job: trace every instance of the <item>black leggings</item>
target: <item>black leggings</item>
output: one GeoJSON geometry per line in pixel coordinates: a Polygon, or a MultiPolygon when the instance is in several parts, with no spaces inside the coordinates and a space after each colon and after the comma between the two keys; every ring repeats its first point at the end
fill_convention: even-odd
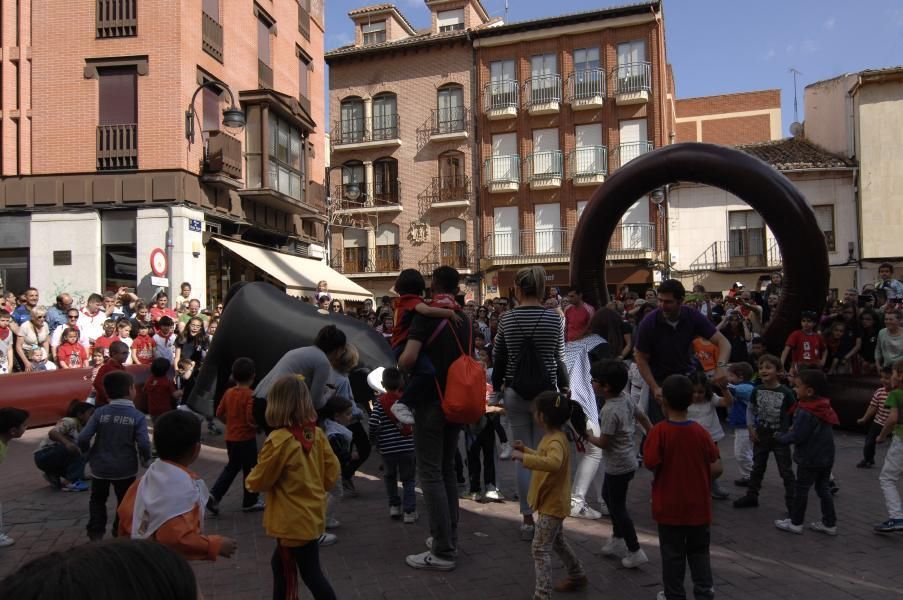
{"type": "Polygon", "coordinates": [[[348,426],[353,435],[352,442],[358,453],[358,459],[350,461],[342,466],[342,478],[346,480],[353,478],[355,472],[367,459],[371,452],[371,446],[368,435],[361,422],[357,422],[348,426]]]}
{"type": "Polygon", "coordinates": [[[487,414],[487,419],[489,422],[488,427],[492,427],[497,435],[499,442],[503,444],[508,442],[507,433],[501,423],[500,416],[496,414],[487,414]]]}
{"type": "Polygon", "coordinates": [[[296,600],[299,596],[296,567],[305,585],[310,591],[315,600],[335,600],[336,596],[329,582],[321,571],[319,556],[319,545],[317,540],[313,540],[302,546],[290,547],[281,546],[278,542],[271,561],[274,579],[273,586],[273,600],[296,600]]]}
{"type": "Polygon", "coordinates": [[[494,457],[495,443],[495,431],[488,421],[485,426],[473,440],[467,451],[467,462],[471,493],[476,493],[480,491],[480,479],[481,469],[480,454],[483,454],[483,465],[484,484],[488,486],[496,486],[494,457]]]}

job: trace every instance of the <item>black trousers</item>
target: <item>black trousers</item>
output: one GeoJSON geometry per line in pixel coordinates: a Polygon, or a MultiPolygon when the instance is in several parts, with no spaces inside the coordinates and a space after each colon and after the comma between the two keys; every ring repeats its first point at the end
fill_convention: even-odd
{"type": "Polygon", "coordinates": [[[696,600],[714,599],[713,578],[711,569],[709,549],[710,543],[710,525],[692,526],[676,526],[659,524],[660,551],[662,563],[662,574],[665,596],[669,600],[682,600],[686,598],[684,587],[685,568],[689,565],[693,586],[693,593],[696,600]]]}
{"type": "Polygon", "coordinates": [[[470,481],[470,493],[476,493],[480,491],[480,485],[481,465],[480,457],[482,453],[483,481],[486,486],[496,484],[494,459],[495,441],[496,432],[491,423],[487,422],[468,448],[467,455],[468,472],[470,481]]]}
{"type": "Polygon", "coordinates": [[[875,463],[876,445],[876,440],[884,425],[880,425],[873,421],[872,421],[867,432],[863,449],[863,456],[864,460],[871,463],[875,463]]]}
{"type": "MultiPolygon", "coordinates": [[[[246,478],[257,463],[257,450],[256,439],[239,441],[227,441],[226,445],[228,460],[227,464],[217,479],[210,491],[211,496],[218,502],[224,497],[239,472],[246,478]]],[[[249,492],[242,484],[243,492],[242,507],[254,506],[257,502],[258,494],[249,492]]]]}
{"type": "Polygon", "coordinates": [[[253,400],[253,415],[255,422],[260,429],[268,436],[273,430],[266,421],[265,416],[267,401],[265,398],[260,398],[254,395],[253,400]]]}
{"type": "Polygon", "coordinates": [[[355,472],[367,459],[371,452],[371,446],[367,432],[361,422],[356,422],[347,427],[353,433],[352,443],[358,453],[358,459],[350,461],[342,466],[342,478],[347,480],[353,478],[355,472]]]}
{"type": "Polygon", "coordinates": [[[612,523],[613,537],[624,539],[628,549],[632,552],[636,552],[640,547],[634,525],[627,509],[626,503],[629,484],[635,474],[635,470],[627,473],[615,475],[605,473],[602,491],[602,495],[610,514],[612,523]]]}
{"type": "Polygon", "coordinates": [[[831,477],[832,465],[824,467],[806,467],[798,464],[795,485],[795,494],[792,507],[790,512],[791,520],[794,525],[800,525],[804,523],[809,491],[814,486],[821,503],[822,523],[830,528],[836,525],[836,515],[833,498],[829,484],[831,477]]]}
{"type": "Polygon", "coordinates": [[[753,446],[753,464],[747,494],[758,497],[767,467],[769,455],[773,454],[785,488],[785,502],[787,509],[791,512],[795,493],[795,478],[792,466],[791,450],[789,446],[779,443],[775,435],[761,430],[757,432],[758,440],[753,446]]]}
{"type": "Polygon", "coordinates": [[[302,580],[315,600],[335,600],[336,596],[329,582],[322,572],[319,557],[319,545],[317,540],[313,540],[302,546],[292,547],[285,547],[278,544],[271,559],[271,565],[273,573],[273,600],[297,600],[300,596],[297,583],[296,567],[302,580]]]}
{"type": "Polygon", "coordinates": [[[487,414],[486,417],[489,422],[489,426],[493,428],[498,436],[499,442],[503,444],[508,442],[507,434],[504,427],[502,426],[500,418],[498,414],[487,414]]]}
{"type": "Polygon", "coordinates": [[[112,485],[117,501],[114,516],[112,533],[113,537],[117,537],[119,525],[118,507],[131,485],[135,480],[135,476],[124,479],[112,480],[95,478],[92,480],[89,504],[89,520],[86,528],[90,540],[102,539],[106,531],[107,519],[107,502],[112,485]]]}

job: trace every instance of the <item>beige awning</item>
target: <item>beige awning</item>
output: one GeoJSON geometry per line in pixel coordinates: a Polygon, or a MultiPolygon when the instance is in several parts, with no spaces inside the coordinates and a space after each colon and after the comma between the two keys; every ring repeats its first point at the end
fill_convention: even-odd
{"type": "Polygon", "coordinates": [[[331,268],[325,263],[315,259],[306,258],[250,244],[217,237],[211,239],[266,273],[283,284],[289,296],[312,296],[316,293],[318,281],[324,280],[328,282],[330,296],[335,299],[360,302],[372,298],[372,294],[364,288],[331,268]]]}

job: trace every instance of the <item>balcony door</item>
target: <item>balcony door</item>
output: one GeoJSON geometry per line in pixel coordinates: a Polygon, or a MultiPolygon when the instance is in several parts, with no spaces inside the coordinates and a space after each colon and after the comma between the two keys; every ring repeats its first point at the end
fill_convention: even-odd
{"type": "Polygon", "coordinates": [[[466,184],[465,179],[464,156],[461,152],[455,151],[450,151],[439,156],[439,201],[444,202],[460,200],[464,200],[466,193],[466,184]]]}
{"type": "Polygon", "coordinates": [[[622,166],[645,152],[648,139],[647,134],[647,119],[633,119],[620,121],[619,126],[619,138],[620,142],[619,155],[619,165],[622,166]]]}
{"type": "Polygon", "coordinates": [[[462,131],[465,128],[464,117],[464,111],[463,88],[460,86],[446,86],[438,90],[438,119],[437,126],[439,134],[462,131]]]}
{"type": "Polygon", "coordinates": [[[560,176],[561,172],[559,145],[559,137],[557,128],[533,130],[533,150],[532,161],[533,165],[532,176],[549,177],[560,176]]]}
{"type": "Polygon", "coordinates": [[[504,60],[500,61],[495,61],[490,63],[490,108],[502,108],[516,105],[517,101],[517,81],[515,64],[515,60],[504,60]]]}
{"type": "Polygon", "coordinates": [[[398,164],[396,159],[392,158],[383,158],[373,162],[374,178],[374,200],[376,204],[396,204],[399,202],[398,185],[398,164]]]}
{"type": "Polygon", "coordinates": [[[603,151],[602,126],[599,122],[594,124],[580,125],[575,126],[576,142],[575,163],[573,167],[576,174],[585,175],[591,175],[605,172],[606,165],[604,163],[605,154],[603,151]]]}
{"type": "Polygon", "coordinates": [[[558,99],[557,84],[556,77],[558,73],[557,68],[557,56],[553,53],[537,55],[531,56],[531,75],[532,81],[530,86],[532,97],[531,99],[534,104],[547,103],[558,99]]]}
{"type": "Polygon", "coordinates": [[[751,209],[746,211],[729,211],[729,246],[730,266],[735,267],[756,267],[765,265],[766,247],[766,230],[764,221],[760,215],[751,209]]]}
{"type": "Polygon", "coordinates": [[[383,140],[397,138],[398,134],[397,121],[398,123],[397,106],[397,100],[395,94],[382,94],[373,98],[373,131],[372,135],[374,140],[383,140]]]}
{"type": "Polygon", "coordinates": [[[377,227],[375,234],[376,248],[376,272],[391,272],[398,271],[400,267],[399,233],[398,226],[393,224],[383,224],[377,227]]]}
{"type": "Polygon", "coordinates": [[[492,136],[492,142],[490,170],[490,176],[493,181],[518,181],[517,140],[516,133],[507,133],[503,134],[497,134],[492,136]]]}
{"type": "Polygon", "coordinates": [[[345,144],[352,143],[357,143],[363,141],[365,127],[364,126],[364,108],[363,101],[359,98],[350,98],[342,101],[340,109],[341,117],[340,139],[338,141],[345,144]]]}
{"type": "Polygon", "coordinates": [[[463,269],[468,267],[467,260],[466,227],[466,223],[460,219],[450,219],[440,223],[440,264],[443,266],[450,266],[457,269],[463,269]]]}
{"type": "Polygon", "coordinates": [[[361,273],[366,271],[368,259],[367,244],[367,233],[365,229],[351,228],[350,227],[343,230],[343,273],[361,273]]]}
{"type": "Polygon", "coordinates": [[[626,82],[632,78],[643,77],[644,73],[643,63],[646,63],[645,44],[642,40],[636,40],[619,44],[617,48],[619,89],[630,89],[636,86],[626,82]]]}
{"type": "Polygon", "coordinates": [[[560,222],[560,203],[550,203],[548,204],[538,204],[534,206],[535,227],[534,234],[535,254],[560,254],[562,250],[563,234],[560,222]]]}
{"type": "Polygon", "coordinates": [[[518,211],[517,207],[494,207],[493,250],[493,256],[512,256],[519,253],[519,234],[518,211]]]}

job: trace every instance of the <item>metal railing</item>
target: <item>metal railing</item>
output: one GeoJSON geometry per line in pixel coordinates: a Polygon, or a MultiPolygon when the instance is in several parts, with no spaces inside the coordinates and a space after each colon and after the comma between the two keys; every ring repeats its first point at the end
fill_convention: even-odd
{"type": "Polygon", "coordinates": [[[202,49],[217,60],[223,63],[223,27],[216,19],[202,11],[202,49]]]}
{"type": "Polygon", "coordinates": [[[453,107],[431,109],[431,124],[430,135],[435,135],[462,132],[467,130],[468,116],[467,108],[462,106],[457,106],[453,107]]]}
{"type": "Polygon", "coordinates": [[[374,271],[379,273],[400,271],[402,256],[402,249],[397,245],[376,245],[375,252],[374,271]]]}
{"type": "Polygon", "coordinates": [[[138,153],[137,124],[128,124],[102,125],[97,127],[96,156],[97,170],[123,170],[138,169],[138,153]]]}
{"type": "MultiPolygon", "coordinates": [[[[491,233],[484,238],[484,255],[489,258],[513,258],[522,259],[562,258],[570,255],[575,229],[571,228],[545,228],[541,229],[491,233]]],[[[608,247],[608,255],[643,253],[655,251],[656,243],[656,229],[654,223],[623,223],[616,228],[608,247]]]]}
{"type": "Polygon", "coordinates": [[[372,205],[376,206],[383,206],[400,204],[400,181],[396,179],[387,181],[383,180],[378,180],[373,183],[372,205]]]}
{"type": "Polygon", "coordinates": [[[561,99],[561,77],[557,74],[549,74],[531,77],[527,79],[524,85],[524,100],[527,107],[556,103],[560,103],[561,99]]]}
{"type": "Polygon", "coordinates": [[[562,177],[562,152],[559,150],[545,151],[528,154],[526,158],[526,176],[529,181],[545,181],[562,177]]]}
{"type": "Polygon", "coordinates": [[[494,156],[488,159],[484,163],[484,182],[486,185],[508,183],[520,183],[520,157],[516,155],[503,155],[501,156],[494,156]]]}
{"type": "Polygon", "coordinates": [[[330,260],[330,267],[343,274],[383,273],[400,271],[402,260],[402,249],[396,245],[386,246],[376,246],[373,259],[371,258],[367,248],[361,248],[359,252],[347,253],[348,248],[332,256],[330,260]]]}
{"type": "Polygon", "coordinates": [[[468,247],[466,242],[441,242],[440,244],[434,245],[430,252],[422,259],[418,263],[418,267],[421,272],[425,274],[429,274],[434,270],[440,266],[449,266],[458,270],[472,269],[475,264],[473,253],[468,247]]]}
{"type": "Polygon", "coordinates": [[[272,89],[273,85],[273,72],[271,67],[259,59],[258,60],[258,86],[265,89],[272,89]]]}
{"type": "Polygon", "coordinates": [[[392,206],[400,204],[400,181],[396,179],[390,182],[384,181],[377,181],[371,184],[360,182],[336,185],[334,189],[333,199],[337,202],[336,209],[344,210],[362,209],[377,206],[392,206]],[[358,197],[352,201],[353,191],[359,192],[358,197]]]}
{"type": "Polygon", "coordinates": [[[137,0],[96,0],[96,38],[128,37],[137,35],[137,0]]]}
{"type": "Polygon", "coordinates": [[[616,94],[627,94],[640,92],[644,91],[648,92],[651,88],[651,64],[647,62],[619,64],[615,71],[616,94]]]}
{"type": "Polygon", "coordinates": [[[567,78],[568,100],[572,102],[575,100],[590,99],[596,97],[604,97],[606,93],[606,75],[604,69],[599,68],[595,69],[586,69],[573,72],[567,78]]]}
{"type": "Polygon", "coordinates": [[[516,109],[518,105],[519,85],[516,80],[502,80],[504,81],[491,82],[486,84],[483,89],[483,101],[484,111],[488,111],[512,108],[516,109]]]}
{"type": "Polygon", "coordinates": [[[356,117],[339,120],[335,122],[332,133],[332,142],[335,146],[375,141],[394,140],[399,138],[399,117],[396,113],[373,117],[356,117]]]}
{"type": "Polygon", "coordinates": [[[242,174],[242,158],[241,141],[222,131],[211,131],[209,135],[207,146],[207,157],[205,170],[209,172],[220,172],[233,178],[240,179],[242,174]]]}
{"type": "Polygon", "coordinates": [[[608,252],[614,254],[634,251],[641,252],[650,252],[656,250],[656,229],[654,223],[645,223],[622,223],[616,229],[609,244],[608,252]]]}
{"type": "Polygon", "coordinates": [[[767,269],[776,268],[782,266],[782,256],[779,248],[775,240],[770,240],[766,248],[760,248],[757,253],[753,248],[742,252],[738,247],[733,247],[730,241],[715,241],[689,265],[689,271],[709,271],[756,268],[767,269]]]}
{"type": "Polygon", "coordinates": [[[396,113],[392,114],[379,115],[371,117],[366,125],[369,125],[368,129],[371,133],[371,140],[376,141],[395,139],[399,139],[399,115],[396,113]]]}
{"type": "Polygon", "coordinates": [[[623,166],[630,161],[648,152],[652,151],[654,147],[653,142],[649,141],[641,141],[639,142],[629,142],[620,144],[613,149],[614,156],[617,168],[623,166]]]}
{"type": "Polygon", "coordinates": [[[442,176],[432,178],[431,191],[430,195],[433,203],[444,202],[469,201],[471,196],[471,178],[466,175],[456,175],[454,176],[442,176]]]}
{"type": "Polygon", "coordinates": [[[608,173],[608,152],[606,147],[602,146],[589,146],[574,149],[570,152],[568,158],[568,174],[571,178],[595,176],[599,175],[606,176],[608,173]]]}

